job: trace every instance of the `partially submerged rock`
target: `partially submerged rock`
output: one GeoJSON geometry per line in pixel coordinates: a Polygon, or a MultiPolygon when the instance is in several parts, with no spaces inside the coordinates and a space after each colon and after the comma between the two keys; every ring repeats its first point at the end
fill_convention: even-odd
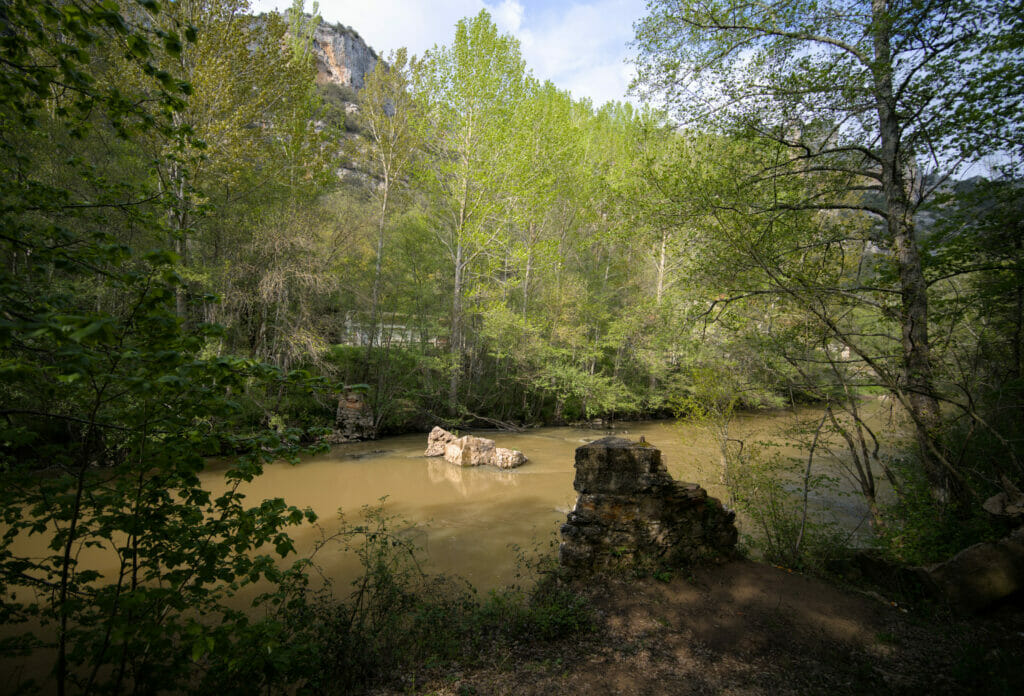
{"type": "Polygon", "coordinates": [[[451,442],[457,439],[455,435],[436,425],[428,435],[428,444],[424,456],[431,457],[444,455],[446,445],[451,442]]]}
{"type": "Polygon", "coordinates": [[[497,448],[493,440],[474,436],[465,436],[458,438],[453,434],[439,427],[434,427],[428,436],[428,445],[424,454],[429,457],[436,456],[444,456],[445,460],[454,464],[465,467],[488,465],[506,469],[520,466],[528,460],[522,452],[505,448],[497,448]]]}
{"type": "Polygon", "coordinates": [[[526,463],[527,459],[523,453],[519,451],[506,448],[496,447],[494,453],[494,465],[500,468],[505,469],[516,468],[526,463]]]}
{"type": "Polygon", "coordinates": [[[446,461],[465,467],[470,466],[490,465],[494,463],[495,453],[496,448],[493,440],[472,436],[464,436],[448,443],[445,448],[444,457],[446,461]]]}
{"type": "Polygon", "coordinates": [[[607,437],[576,449],[574,489],[580,494],[574,509],[561,529],[560,564],[581,573],[616,567],[648,566],[676,566],[702,558],[726,555],[732,552],[737,540],[734,513],[727,510],[698,485],[674,481],[661,460],[660,451],[646,443],[634,443],[621,438],[607,437]]]}

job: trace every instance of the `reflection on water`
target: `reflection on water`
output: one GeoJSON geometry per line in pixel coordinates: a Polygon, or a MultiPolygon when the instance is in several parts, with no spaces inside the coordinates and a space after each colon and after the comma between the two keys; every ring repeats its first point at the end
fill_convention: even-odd
{"type": "MultiPolygon", "coordinates": [[[[524,467],[507,471],[489,467],[461,468],[438,458],[423,458],[426,434],[405,435],[374,442],[335,446],[330,453],[311,458],[297,465],[275,464],[246,490],[252,500],[281,496],[290,504],[317,510],[325,533],[337,530],[336,511],[341,508],[350,522],[357,520],[360,508],[386,497],[386,512],[402,517],[427,553],[426,569],[458,574],[485,590],[513,580],[517,555],[510,547],[513,543],[527,550],[550,543],[577,497],[572,487],[574,450],[582,444],[612,433],[637,440],[641,435],[660,450],[673,477],[698,483],[723,500],[726,494],[719,482],[719,450],[707,430],[675,420],[618,424],[614,430],[543,428],[521,433],[475,432],[495,440],[498,446],[521,450],[530,460],[524,467]]],[[[770,439],[781,441],[781,434],[799,417],[812,422],[821,416],[818,409],[804,409],[795,414],[785,411],[738,416],[731,435],[751,443],[770,439]]],[[[353,560],[328,547],[319,552],[316,559],[328,576],[343,582],[357,573],[353,560]]],[[[828,505],[850,529],[861,524],[866,512],[855,494],[829,499],[828,505]]],[[[310,552],[320,532],[307,527],[294,532],[299,552],[310,552]]],[[[873,402],[872,422],[880,429],[887,428],[887,404],[873,402]]],[[[782,445],[777,448],[784,455],[802,456],[797,445],[782,445]]]]}
{"type": "Polygon", "coordinates": [[[489,488],[500,485],[515,486],[522,480],[518,474],[505,470],[495,471],[490,468],[470,468],[452,465],[440,457],[432,457],[427,459],[427,470],[430,482],[435,485],[446,483],[451,485],[464,497],[486,492],[489,488]]]}

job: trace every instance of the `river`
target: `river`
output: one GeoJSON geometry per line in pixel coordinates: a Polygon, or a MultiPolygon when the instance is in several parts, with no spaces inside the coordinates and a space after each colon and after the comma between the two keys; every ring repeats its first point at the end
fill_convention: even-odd
{"type": "MultiPolygon", "coordinates": [[[[461,468],[438,458],[425,458],[426,434],[405,435],[333,447],[329,453],[307,459],[296,465],[274,464],[244,491],[252,501],[281,496],[291,505],[313,508],[320,517],[320,530],[308,526],[292,531],[299,553],[311,553],[318,538],[338,530],[337,512],[340,507],[350,522],[359,521],[361,507],[385,498],[384,511],[401,519],[395,530],[422,548],[425,570],[460,575],[482,591],[513,581],[517,569],[515,545],[527,551],[553,542],[577,496],[572,486],[574,450],[582,444],[610,434],[636,439],[642,436],[659,449],[670,473],[677,479],[699,483],[715,496],[726,499],[720,479],[719,449],[708,429],[677,421],[618,423],[613,429],[546,427],[523,432],[473,431],[494,440],[498,446],[521,450],[530,460],[518,469],[504,471],[489,467],[461,468]]],[[[797,421],[814,422],[822,411],[808,407],[795,412],[784,410],[738,415],[729,434],[751,446],[758,441],[783,442],[782,433],[797,421]]],[[[845,528],[866,531],[866,509],[850,482],[840,481],[839,494],[816,499],[819,508],[828,508],[845,528]]],[[[358,574],[354,558],[330,543],[318,552],[315,560],[327,577],[342,585],[358,574]]],[[[880,429],[891,416],[886,401],[871,401],[869,419],[880,429]]],[[[815,466],[839,476],[835,460],[820,450],[815,466]]],[[[804,456],[797,447],[781,445],[777,448],[783,455],[804,456]]],[[[205,473],[213,490],[220,473],[214,469],[205,473]]]]}

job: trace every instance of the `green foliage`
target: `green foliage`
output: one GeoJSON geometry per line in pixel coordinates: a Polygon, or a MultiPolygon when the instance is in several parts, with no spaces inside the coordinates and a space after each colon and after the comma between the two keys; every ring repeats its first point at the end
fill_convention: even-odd
{"type": "Polygon", "coordinates": [[[379,351],[374,354],[375,361],[367,364],[367,351],[360,346],[334,345],[328,359],[344,382],[367,380],[366,386],[379,433],[399,433],[420,429],[433,422],[432,414],[443,408],[442,399],[438,392],[443,389],[446,375],[436,356],[418,346],[392,346],[386,351],[379,351]]]}
{"type": "Polygon", "coordinates": [[[929,494],[926,483],[918,468],[908,461],[894,461],[892,466],[899,483],[899,495],[894,503],[883,507],[884,525],[877,531],[875,542],[884,553],[895,561],[909,565],[926,565],[947,560],[965,548],[979,542],[997,540],[1006,534],[1007,529],[982,510],[953,510],[935,503],[929,494]]]}
{"type": "Polygon", "coordinates": [[[287,528],[314,521],[313,511],[290,508],[283,500],[247,501],[244,489],[268,461],[296,459],[306,434],[292,427],[241,429],[238,415],[267,394],[311,393],[322,385],[306,373],[289,373],[259,362],[208,350],[225,336],[220,327],[182,317],[183,257],[154,242],[183,241],[190,229],[164,227],[175,201],[162,197],[151,167],[136,167],[141,148],[157,141],[168,148],[155,160],[175,170],[184,149],[199,147],[181,117],[197,93],[161,67],[196,49],[200,38],[178,11],[182,3],[142,2],[137,6],[19,3],[5,5],[0,78],[6,94],[0,146],[2,235],[0,239],[0,404],[0,501],[4,530],[0,545],[0,618],[18,634],[3,644],[4,655],[33,648],[54,661],[47,689],[85,693],[180,689],[242,657],[240,652],[270,647],[274,631],[242,610],[238,591],[258,583],[281,584],[302,573],[303,564],[281,565],[294,550],[287,528]],[[210,472],[204,456],[241,453],[210,472]],[[36,536],[47,550],[29,552],[36,536]]]}
{"type": "Polygon", "coordinates": [[[939,360],[931,346],[936,334],[927,309],[935,294],[925,276],[915,216],[936,187],[921,184],[944,160],[954,162],[964,155],[976,161],[982,151],[1003,156],[1018,149],[1019,119],[981,115],[1013,112],[1020,102],[1013,89],[1004,89],[1019,69],[1020,22],[1000,2],[792,2],[781,5],[725,0],[718,2],[651,2],[648,15],[636,26],[640,53],[637,87],[660,98],[693,125],[739,139],[754,162],[733,161],[736,176],[720,178],[721,167],[708,168],[717,183],[706,204],[718,222],[727,221],[716,238],[730,241],[740,279],[747,268],[755,271],[755,283],[735,296],[777,294],[823,330],[825,343],[838,342],[865,364],[911,415],[919,444],[919,456],[936,498],[966,507],[972,496],[962,468],[953,464],[936,437],[941,425],[940,399],[948,394],[939,360]],[[963,88],[985,79],[985,89],[963,88]]]}
{"type": "MultiPolygon", "coordinates": [[[[287,672],[269,672],[259,660],[249,666],[249,672],[225,675],[225,684],[274,685],[274,678],[310,693],[351,693],[415,676],[422,669],[457,663],[463,666],[486,664],[495,647],[515,641],[557,641],[591,630],[594,619],[588,602],[547,574],[528,591],[515,586],[493,591],[481,600],[467,583],[442,576],[426,576],[419,567],[418,549],[407,534],[396,530],[409,526],[399,518],[386,514],[382,505],[363,507],[358,525],[344,522],[338,534],[326,540],[320,548],[354,554],[362,569],[346,599],[338,601],[326,591],[311,591],[307,585],[294,585],[295,592],[274,613],[273,624],[282,626],[288,644],[293,646],[287,672]]],[[[548,560],[533,569],[547,567],[548,560]]]]}
{"type": "MultiPolygon", "coordinates": [[[[280,501],[247,502],[243,488],[269,460],[296,457],[334,415],[327,383],[365,384],[379,433],[482,418],[534,423],[677,411],[713,426],[734,500],[756,529],[767,559],[809,568],[839,545],[834,530],[807,501],[829,483],[799,464],[745,452],[729,429],[737,409],[809,399],[855,407],[858,390],[881,389],[906,400],[906,384],[956,403],[951,422],[923,431],[977,492],[994,492],[1000,474],[1020,481],[1022,335],[1020,187],[1010,180],[940,197],[934,232],[921,222],[925,293],[935,334],[928,380],[915,382],[901,331],[921,326],[906,312],[896,238],[859,213],[878,216],[880,182],[895,182],[881,216],[910,221],[920,200],[904,200],[915,156],[1019,147],[1012,89],[1020,43],[1019,3],[891,3],[874,19],[865,3],[651,3],[651,16],[640,24],[641,81],[681,103],[697,95],[730,97],[730,124],[709,118],[706,132],[680,129],[661,114],[617,103],[596,108],[530,76],[516,40],[499,32],[487,12],[458,23],[452,42],[415,61],[398,52],[367,78],[365,91],[314,86],[311,41],[318,19],[297,0],[286,17],[247,18],[240,0],[101,3],[11,0],[0,11],[0,487],[4,523],[0,620],[25,630],[2,650],[52,649],[58,684],[83,691],[188,687],[229,692],[284,688],[326,692],[365,687],[418,664],[477,661],[496,642],[575,635],[593,623],[587,605],[549,574],[529,590],[510,588],[480,599],[459,582],[423,576],[411,544],[379,509],[341,534],[365,572],[340,604],[310,589],[303,564],[281,565],[292,550],[286,530],[313,517],[280,501]],[[897,123],[897,150],[880,152],[876,114],[888,67],[907,79],[894,113],[925,119],[897,123]],[[258,584],[263,617],[242,610],[238,593],[258,584]],[[23,538],[44,536],[51,550],[30,558],[20,550],[23,538]],[[732,7],[733,28],[700,26],[707,17],[732,7]],[[887,27],[893,54],[867,60],[887,27]],[[710,81],[711,91],[679,91],[690,79],[710,81]],[[206,456],[227,456],[222,469],[210,470],[206,456]],[[346,118],[346,104],[359,102],[360,118],[346,118]],[[360,173],[337,183],[338,167],[360,173]]],[[[934,507],[913,462],[897,472],[898,502],[887,515],[883,543],[898,557],[921,563],[998,532],[979,518],[934,507]]],[[[864,437],[854,412],[829,427],[864,437]]],[[[861,445],[867,466],[887,462],[861,445]]]]}
{"type": "Polygon", "coordinates": [[[785,458],[777,454],[766,455],[759,450],[748,448],[744,455],[732,462],[730,488],[736,508],[755,528],[749,540],[766,561],[794,569],[821,569],[825,561],[847,554],[849,536],[825,510],[810,507],[807,494],[812,491],[815,497],[830,493],[835,496],[835,480],[821,473],[804,477],[803,462],[785,458]]]}
{"type": "Polygon", "coordinates": [[[491,635],[506,641],[526,642],[535,640],[554,641],[588,632],[592,629],[594,618],[588,600],[577,592],[561,584],[551,576],[541,579],[528,593],[516,588],[492,591],[480,605],[472,619],[473,629],[480,637],[491,635]]]}

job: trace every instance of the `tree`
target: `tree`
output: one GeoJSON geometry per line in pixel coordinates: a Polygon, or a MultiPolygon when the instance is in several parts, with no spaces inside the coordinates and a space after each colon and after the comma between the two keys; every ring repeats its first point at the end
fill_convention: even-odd
{"type": "Polygon", "coordinates": [[[3,657],[38,649],[53,659],[52,690],[59,694],[186,689],[201,684],[203,668],[218,660],[231,669],[263,658],[272,632],[226,602],[238,588],[264,578],[276,583],[301,573],[301,566],[281,569],[276,561],[293,550],[285,529],[315,516],[274,499],[249,506],[241,489],[268,461],[299,452],[299,431],[259,429],[240,437],[232,431],[251,388],[307,389],[307,380],[246,359],[209,356],[203,349],[220,331],[214,326],[185,326],[176,314],[176,293],[182,282],[174,252],[150,244],[168,238],[167,211],[152,179],[71,156],[56,160],[38,159],[52,133],[71,133],[71,140],[120,143],[105,154],[122,155],[150,137],[179,142],[191,135],[176,122],[192,87],[161,67],[197,34],[188,23],[148,21],[167,7],[148,0],[119,9],[110,3],[5,2],[0,53],[0,301],[0,501],[4,531],[0,541],[0,622],[22,632],[0,642],[3,657]],[[238,453],[219,484],[200,480],[208,455],[238,453]],[[27,553],[22,540],[37,534],[47,540],[44,553],[27,553]],[[90,567],[82,554],[85,549],[109,559],[109,568],[90,567]],[[125,230],[135,231],[146,252],[126,244],[125,230]],[[122,59],[142,77],[125,81],[122,59]]]}
{"type": "Polygon", "coordinates": [[[188,283],[178,291],[178,314],[191,320],[208,319],[195,299],[212,291],[227,293],[232,289],[218,283],[217,267],[235,260],[231,252],[249,241],[235,218],[292,199],[311,199],[327,180],[325,137],[312,126],[319,103],[315,91],[312,53],[308,45],[318,18],[299,22],[300,6],[290,8],[292,36],[288,36],[289,24],[276,12],[256,18],[248,15],[248,0],[185,0],[170,4],[162,13],[145,19],[159,26],[187,23],[197,31],[196,40],[176,55],[163,58],[162,68],[182,77],[191,87],[192,93],[185,107],[174,114],[174,125],[189,135],[181,139],[150,138],[147,146],[157,163],[162,190],[174,203],[168,207],[168,225],[188,283]]]}
{"type": "MultiPolygon", "coordinates": [[[[937,497],[962,496],[962,478],[935,443],[941,415],[929,332],[928,296],[914,214],[931,193],[919,166],[955,167],[958,155],[977,153],[986,134],[962,116],[973,109],[958,109],[968,97],[964,88],[980,76],[992,76],[992,64],[1016,65],[1011,42],[996,50],[987,41],[1006,32],[1010,23],[998,2],[872,0],[852,3],[796,0],[777,4],[733,0],[700,1],[655,0],[650,15],[638,24],[639,70],[636,85],[645,95],[661,95],[677,113],[785,146],[785,155],[750,177],[785,177],[818,182],[802,197],[781,200],[765,212],[770,216],[781,209],[858,210],[880,221],[876,241],[886,249],[896,272],[902,357],[899,378],[887,384],[913,417],[927,474],[937,497]],[[985,61],[973,60],[980,47],[987,52],[985,61]]],[[[991,93],[1001,113],[1020,96],[997,85],[991,93]]]]}
{"type": "Polygon", "coordinates": [[[359,117],[365,139],[356,140],[356,161],[374,177],[376,184],[372,190],[378,209],[376,253],[371,302],[371,349],[377,339],[379,321],[382,268],[385,246],[385,235],[393,190],[407,183],[414,157],[419,146],[415,109],[416,105],[410,91],[410,66],[406,49],[401,48],[390,56],[388,62],[377,61],[374,71],[366,76],[364,86],[358,95],[359,117]]]}
{"type": "Polygon", "coordinates": [[[451,263],[452,278],[449,345],[451,358],[449,393],[449,405],[456,407],[463,369],[466,335],[464,302],[470,266],[502,234],[503,193],[511,178],[508,162],[515,158],[511,134],[516,125],[515,113],[525,94],[526,75],[517,40],[508,35],[500,35],[489,14],[483,10],[475,18],[459,20],[452,46],[436,47],[425,54],[414,75],[414,89],[430,128],[424,140],[429,144],[425,169],[419,180],[428,199],[436,237],[451,263]]]}

